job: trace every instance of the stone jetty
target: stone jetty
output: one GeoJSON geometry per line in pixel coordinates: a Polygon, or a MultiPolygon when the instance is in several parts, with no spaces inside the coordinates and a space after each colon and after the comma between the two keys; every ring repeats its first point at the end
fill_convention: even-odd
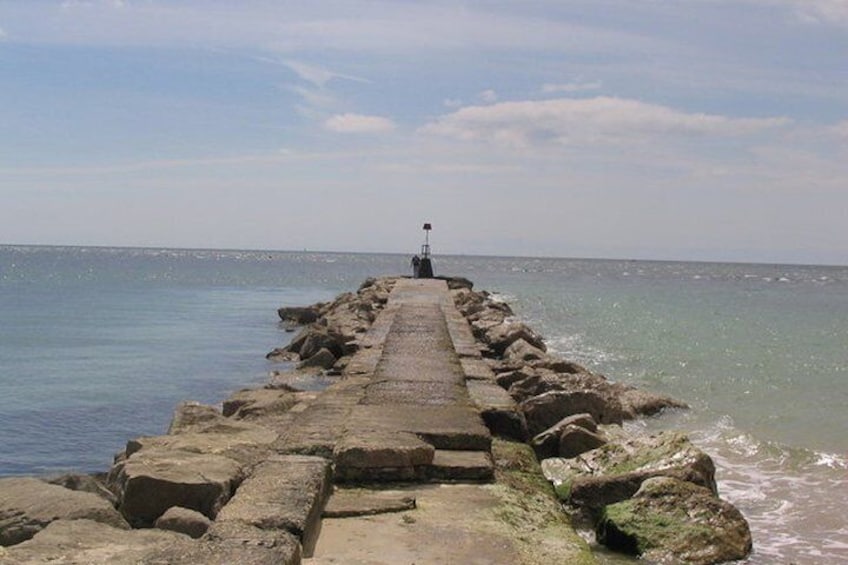
{"type": "Polygon", "coordinates": [[[547,354],[543,338],[515,318],[509,306],[463,279],[368,279],[355,293],[345,293],[331,303],[279,309],[285,325],[302,328],[286,347],[269,352],[269,359],[296,363],[296,369],[275,373],[266,387],[236,392],[219,407],[186,402],[178,406],[167,435],[131,439],[108,473],[98,477],[66,476],[50,482],[28,478],[0,479],[0,563],[240,563],[245,564],[416,563],[595,563],[594,556],[573,525],[593,529],[599,541],[613,548],[654,559],[711,564],[744,557],[752,547],[746,523],[736,509],[718,498],[712,461],[679,433],[634,438],[621,428],[622,421],[686,406],[678,401],[615,383],[574,363],[547,354]],[[330,384],[316,391],[315,380],[330,384]]]}

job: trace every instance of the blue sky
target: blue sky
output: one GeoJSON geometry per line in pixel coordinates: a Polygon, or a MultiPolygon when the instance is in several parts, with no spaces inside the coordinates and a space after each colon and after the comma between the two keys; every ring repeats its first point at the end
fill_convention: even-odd
{"type": "Polygon", "coordinates": [[[848,263],[848,0],[620,0],[445,2],[109,0],[63,1],[0,0],[0,243],[111,245],[414,252],[422,240],[421,223],[431,221],[434,253],[446,253],[826,263],[848,263]]]}

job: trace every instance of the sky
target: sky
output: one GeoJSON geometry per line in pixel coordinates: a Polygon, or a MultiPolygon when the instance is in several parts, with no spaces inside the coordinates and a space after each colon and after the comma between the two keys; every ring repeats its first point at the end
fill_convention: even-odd
{"type": "Polygon", "coordinates": [[[390,1],[0,0],[0,243],[415,253],[423,240],[422,223],[430,222],[433,254],[464,254],[848,264],[848,0],[604,0],[390,1]]]}

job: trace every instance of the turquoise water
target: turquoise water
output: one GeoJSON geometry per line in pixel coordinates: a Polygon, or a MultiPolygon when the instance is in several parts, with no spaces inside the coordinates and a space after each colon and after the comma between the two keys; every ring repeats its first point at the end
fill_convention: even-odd
{"type": "MultiPolygon", "coordinates": [[[[632,424],[633,431],[648,433],[667,426],[685,430],[717,460],[721,495],[737,504],[752,524],[755,540],[753,563],[789,562],[814,563],[848,559],[848,521],[843,516],[848,497],[848,287],[848,268],[519,258],[436,257],[436,273],[468,276],[478,287],[503,294],[521,317],[544,334],[551,349],[614,378],[689,401],[693,410],[632,424]]],[[[266,352],[290,338],[279,326],[275,311],[279,305],[309,304],[356,288],[366,276],[406,273],[409,258],[397,255],[31,247],[0,246],[0,475],[105,470],[127,439],[140,435],[164,433],[175,405],[182,399],[216,403],[240,387],[262,383],[276,366],[263,359],[266,352]]]]}

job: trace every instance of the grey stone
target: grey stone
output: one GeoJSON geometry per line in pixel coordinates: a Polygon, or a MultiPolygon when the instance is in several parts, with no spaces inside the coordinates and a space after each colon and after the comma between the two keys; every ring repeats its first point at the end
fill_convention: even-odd
{"type": "Polygon", "coordinates": [[[542,460],[551,457],[555,457],[560,455],[560,438],[564,429],[570,425],[574,425],[582,427],[591,432],[597,432],[597,424],[590,414],[584,413],[582,414],[577,414],[564,418],[549,428],[533,437],[530,444],[536,454],[538,460],[542,460]]]}
{"type": "Polygon", "coordinates": [[[167,434],[172,435],[198,430],[209,425],[221,421],[223,417],[220,411],[215,407],[191,401],[187,401],[179,404],[175,410],[167,434]]]}
{"type": "Polygon", "coordinates": [[[196,539],[204,535],[212,523],[207,517],[196,511],[181,507],[175,506],[170,508],[155,521],[154,526],[159,529],[171,531],[184,534],[196,539]]]}
{"type": "Polygon", "coordinates": [[[519,339],[522,339],[531,345],[543,351],[547,351],[542,337],[526,325],[520,322],[506,322],[492,327],[487,330],[484,335],[484,340],[494,352],[501,356],[510,345],[519,339]]]}
{"type": "Polygon", "coordinates": [[[8,546],[20,543],[32,537],[52,522],[62,519],[69,520],[87,519],[103,523],[116,528],[129,529],[128,524],[108,501],[97,495],[88,492],[74,491],[33,478],[0,478],[0,546],[8,546]]]}
{"type": "Polygon", "coordinates": [[[277,389],[261,388],[259,389],[244,389],[233,394],[223,402],[223,415],[227,417],[234,417],[238,419],[253,419],[285,412],[295,405],[299,400],[297,394],[284,389],[277,389]]]}
{"type": "Polygon", "coordinates": [[[276,457],[257,466],[250,477],[241,485],[233,498],[219,513],[216,521],[221,523],[236,522],[267,530],[285,530],[300,539],[305,557],[311,555],[320,529],[320,518],[332,487],[331,465],[328,460],[318,457],[292,455],[276,457]]]}
{"type": "Polygon", "coordinates": [[[529,434],[536,435],[568,416],[585,413],[590,414],[595,421],[601,424],[621,424],[627,414],[622,406],[615,397],[607,397],[593,390],[580,390],[576,391],[552,391],[531,398],[519,404],[526,417],[529,434]]]}
{"type": "Polygon", "coordinates": [[[600,447],[607,442],[604,437],[583,427],[575,425],[568,425],[562,431],[559,439],[558,456],[565,458],[572,458],[591,450],[600,447]]]}
{"type": "Polygon", "coordinates": [[[518,338],[509,345],[504,351],[503,356],[510,359],[517,359],[524,362],[539,361],[545,359],[547,355],[543,350],[532,345],[522,338],[518,338]]]}
{"type": "Polygon", "coordinates": [[[158,517],[173,506],[180,506],[198,511],[213,520],[243,478],[242,466],[234,460],[220,455],[195,453],[179,450],[149,448],[135,453],[113,471],[113,485],[121,501],[119,509],[130,524],[139,527],[151,526],[158,517]]]}
{"type": "Polygon", "coordinates": [[[323,369],[331,369],[338,359],[328,348],[322,348],[311,356],[305,359],[298,364],[298,368],[306,368],[315,367],[323,369]]]}

